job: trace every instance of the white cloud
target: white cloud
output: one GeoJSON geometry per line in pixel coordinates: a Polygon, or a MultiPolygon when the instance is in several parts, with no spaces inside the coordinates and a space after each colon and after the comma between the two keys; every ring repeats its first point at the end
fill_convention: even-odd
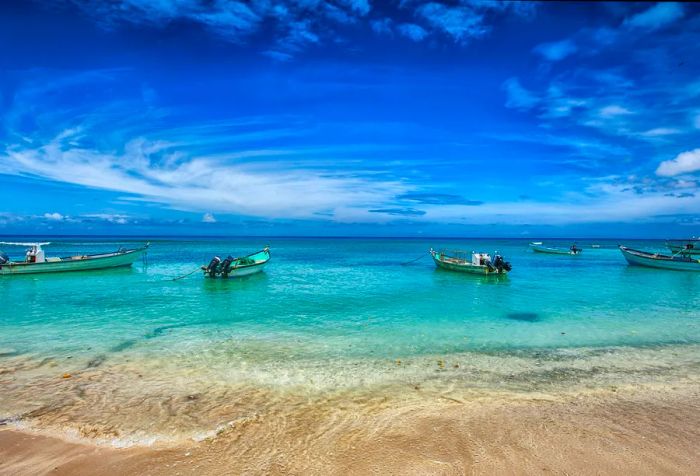
{"type": "Polygon", "coordinates": [[[53,221],[62,221],[65,217],[59,213],[55,212],[51,213],[45,213],[43,216],[45,219],[53,221]]]}
{"type": "Polygon", "coordinates": [[[106,221],[111,223],[120,224],[127,224],[129,216],[121,214],[97,213],[94,214],[90,214],[82,215],[80,218],[96,219],[106,221]]]}
{"type": "Polygon", "coordinates": [[[620,116],[633,114],[632,111],[618,105],[610,105],[602,108],[599,112],[600,116],[607,118],[620,116]]]}
{"type": "Polygon", "coordinates": [[[571,39],[566,39],[561,41],[548,43],[543,43],[536,46],[533,51],[537,53],[547,60],[552,61],[559,61],[576,52],[578,49],[575,43],[571,39]]]}
{"type": "Polygon", "coordinates": [[[205,213],[202,218],[202,222],[205,223],[216,223],[216,220],[213,214],[211,213],[205,213]]]}
{"type": "Polygon", "coordinates": [[[682,4],[670,2],[668,3],[659,3],[638,14],[632,16],[625,20],[625,25],[632,28],[638,28],[648,30],[655,30],[667,26],[683,16],[684,12],[682,4]]]}
{"type": "Polygon", "coordinates": [[[691,180],[687,180],[679,179],[681,180],[677,180],[671,184],[674,188],[680,189],[697,188],[699,184],[695,181],[691,180]]]}
{"type": "Polygon", "coordinates": [[[656,170],[656,174],[660,176],[673,176],[685,173],[690,173],[700,171],[700,148],[698,148],[693,150],[684,152],[677,155],[676,158],[662,162],[656,170]]]}

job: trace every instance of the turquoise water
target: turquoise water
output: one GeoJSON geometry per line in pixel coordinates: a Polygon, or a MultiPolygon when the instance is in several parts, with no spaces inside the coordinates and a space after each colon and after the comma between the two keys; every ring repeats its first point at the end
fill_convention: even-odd
{"type": "MultiPolygon", "coordinates": [[[[273,259],[264,273],[239,280],[208,280],[198,273],[177,282],[167,278],[184,274],[207,262],[213,254],[243,254],[267,244],[257,239],[224,241],[153,241],[146,266],[139,262],[130,269],[71,274],[1,278],[0,348],[15,354],[52,355],[63,353],[119,352],[137,346],[144,350],[167,351],[167,345],[191,341],[214,342],[232,338],[292,345],[294,356],[384,355],[391,358],[423,353],[619,345],[643,346],[678,343],[697,343],[700,339],[700,274],[630,268],[612,243],[602,242],[610,248],[587,249],[578,257],[533,254],[523,240],[497,240],[277,239],[271,242],[273,259]],[[432,246],[501,252],[515,267],[507,279],[461,275],[436,269],[428,256],[410,265],[400,265],[425,253],[432,246]]],[[[60,255],[81,251],[106,251],[136,242],[74,239],[54,242],[46,248],[47,254],[60,255]]],[[[633,246],[660,249],[664,244],[651,242],[633,246]]]]}
{"type": "MultiPolygon", "coordinates": [[[[629,267],[612,241],[596,241],[602,248],[592,249],[589,242],[579,241],[584,254],[573,257],[531,253],[526,240],[311,239],[248,239],[228,240],[152,240],[146,264],[138,262],[131,268],[70,274],[0,277],[0,385],[0,418],[18,419],[40,409],[41,418],[53,425],[79,421],[145,434],[171,434],[173,417],[192,435],[218,424],[221,405],[230,400],[232,388],[306,388],[310,394],[344,388],[371,389],[390,384],[435,385],[444,388],[512,388],[541,391],[557,383],[566,388],[584,381],[593,386],[641,382],[653,375],[681,379],[700,368],[700,274],[629,267]],[[427,252],[430,247],[501,252],[514,267],[507,278],[471,276],[436,269],[427,252]],[[170,279],[190,272],[216,255],[237,255],[256,251],[269,243],[273,257],[263,273],[240,279],[204,279],[199,272],[177,282],[170,279]],[[193,421],[191,407],[172,407],[164,416],[162,400],[176,394],[187,395],[197,391],[211,399],[193,421]],[[69,384],[59,378],[64,372],[73,376],[69,384]],[[400,264],[424,256],[410,265],[400,264]]],[[[143,242],[120,239],[62,238],[45,248],[48,255],[109,251],[143,242]]],[[[635,248],[662,249],[663,242],[625,242],[635,248]]],[[[570,242],[550,241],[551,246],[568,246],[570,242]]],[[[5,248],[18,257],[22,250],[5,248]]]]}

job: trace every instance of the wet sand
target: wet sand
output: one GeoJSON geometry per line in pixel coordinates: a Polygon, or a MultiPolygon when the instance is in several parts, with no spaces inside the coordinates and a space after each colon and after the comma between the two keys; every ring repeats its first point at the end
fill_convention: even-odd
{"type": "Polygon", "coordinates": [[[289,406],[284,411],[255,415],[222,427],[217,435],[199,442],[188,441],[168,446],[136,447],[123,449],[79,443],[0,426],[0,474],[110,475],[115,474],[533,474],[696,474],[700,463],[700,389],[696,384],[673,386],[642,386],[555,395],[535,394],[496,394],[485,396],[423,394],[416,388],[410,397],[396,397],[396,392],[371,397],[347,396],[289,406]]]}

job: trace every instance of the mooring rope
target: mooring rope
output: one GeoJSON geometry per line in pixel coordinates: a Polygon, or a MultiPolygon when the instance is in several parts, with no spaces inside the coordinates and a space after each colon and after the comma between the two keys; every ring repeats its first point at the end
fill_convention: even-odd
{"type": "Polygon", "coordinates": [[[404,266],[418,261],[426,256],[426,254],[422,254],[421,256],[415,259],[405,262],[401,263],[402,266],[404,266]]]}
{"type": "Polygon", "coordinates": [[[198,267],[197,268],[190,272],[184,275],[173,278],[169,278],[165,281],[175,281],[186,278],[187,277],[193,274],[201,269],[202,268],[198,267]]]}

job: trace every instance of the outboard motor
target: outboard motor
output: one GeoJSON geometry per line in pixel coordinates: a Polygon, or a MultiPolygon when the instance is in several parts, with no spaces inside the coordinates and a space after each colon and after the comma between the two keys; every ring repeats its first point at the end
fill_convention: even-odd
{"type": "Polygon", "coordinates": [[[215,256],[215,258],[214,256],[207,267],[206,266],[205,272],[211,277],[216,277],[218,270],[219,264],[221,263],[221,259],[217,256],[215,256]]]}
{"type": "Polygon", "coordinates": [[[511,271],[512,267],[510,263],[505,261],[501,255],[496,255],[494,263],[496,269],[501,273],[504,269],[506,272],[511,271]]]}
{"type": "MultiPolygon", "coordinates": [[[[489,272],[493,272],[498,268],[494,266],[494,263],[489,259],[484,259],[484,264],[487,268],[489,272]]],[[[496,260],[498,258],[497,256],[496,260]]]]}
{"type": "Polygon", "coordinates": [[[220,272],[223,277],[228,277],[229,274],[231,270],[231,265],[234,260],[234,258],[233,257],[229,255],[221,264],[219,268],[220,272]]]}
{"type": "Polygon", "coordinates": [[[9,263],[10,259],[8,255],[6,253],[2,252],[0,252],[0,265],[4,265],[3,264],[9,263]]]}

